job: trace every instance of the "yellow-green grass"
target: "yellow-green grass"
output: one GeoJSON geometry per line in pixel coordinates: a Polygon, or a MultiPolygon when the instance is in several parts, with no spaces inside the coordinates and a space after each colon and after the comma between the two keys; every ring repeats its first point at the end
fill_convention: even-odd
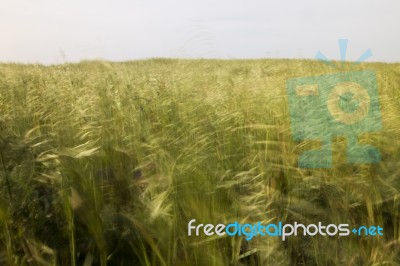
{"type": "Polygon", "coordinates": [[[400,64],[373,63],[360,65],[355,69],[374,69],[377,74],[383,129],[379,132],[362,134],[360,141],[374,145],[382,152],[382,162],[378,164],[346,164],[346,138],[338,137],[333,141],[334,165],[333,169],[298,169],[297,162],[299,153],[319,145],[314,141],[299,142],[292,139],[285,84],[288,78],[335,73],[339,70],[311,60],[179,60],[154,59],[127,63],[93,62],[55,66],[0,64],[0,265],[335,265],[391,265],[400,263],[400,217],[400,64]],[[223,237],[187,236],[187,222],[192,219],[199,223],[259,222],[346,223],[353,225],[379,225],[384,227],[384,237],[303,237],[291,237],[284,242],[278,237],[256,237],[248,242],[240,237],[223,237]]]}

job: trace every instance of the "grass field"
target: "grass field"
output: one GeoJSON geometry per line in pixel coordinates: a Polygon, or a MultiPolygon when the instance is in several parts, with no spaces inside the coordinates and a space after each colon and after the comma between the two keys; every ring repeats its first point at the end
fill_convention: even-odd
{"type": "Polygon", "coordinates": [[[400,265],[400,64],[365,63],[355,69],[373,69],[377,73],[383,128],[380,132],[361,135],[360,141],[377,146],[383,156],[380,164],[347,164],[345,155],[346,138],[334,138],[334,169],[298,169],[297,162],[300,153],[318,145],[314,142],[299,142],[292,139],[285,83],[288,78],[335,73],[339,71],[314,60],[179,60],[153,59],[126,63],[90,62],[52,66],[0,64],[0,265],[400,265]],[[255,237],[249,242],[239,237],[187,237],[187,222],[196,218],[197,223],[262,222],[345,223],[360,225],[380,225],[384,227],[384,237],[291,237],[286,241],[273,237],[255,237]]]}

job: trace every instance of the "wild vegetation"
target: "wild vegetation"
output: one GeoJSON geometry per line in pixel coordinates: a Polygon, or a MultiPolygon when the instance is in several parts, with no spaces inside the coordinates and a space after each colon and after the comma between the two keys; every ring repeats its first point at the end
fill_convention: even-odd
{"type": "Polygon", "coordinates": [[[8,64],[0,64],[0,265],[386,265],[400,264],[400,64],[373,63],[360,65],[355,69],[372,69],[377,72],[383,127],[381,132],[362,134],[359,141],[377,146],[383,155],[380,164],[346,164],[346,138],[334,138],[334,169],[301,169],[297,167],[298,154],[319,144],[311,141],[301,142],[292,139],[286,92],[287,78],[335,73],[339,70],[315,61],[301,60],[178,60],[154,59],[121,63],[101,62],[85,62],[52,66],[8,64]],[[276,237],[255,237],[250,242],[241,237],[187,237],[187,222],[194,218],[199,223],[262,222],[347,223],[354,225],[381,225],[385,236],[313,237],[296,236],[283,241],[276,237]]]}

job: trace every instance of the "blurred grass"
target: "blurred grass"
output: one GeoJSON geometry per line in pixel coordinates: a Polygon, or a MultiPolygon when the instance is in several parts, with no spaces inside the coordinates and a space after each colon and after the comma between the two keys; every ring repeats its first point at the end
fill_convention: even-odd
{"type": "Polygon", "coordinates": [[[299,153],[319,144],[292,141],[286,94],[287,78],[338,72],[316,61],[300,60],[239,60],[235,61],[154,59],[126,63],[92,62],[54,66],[0,64],[0,265],[385,265],[400,264],[399,230],[400,172],[400,64],[362,64],[358,69],[374,69],[377,73],[383,124],[383,131],[360,136],[362,142],[376,145],[382,153],[382,163],[374,165],[349,165],[344,161],[346,138],[335,138],[334,143],[334,169],[300,169],[296,166],[299,153]],[[187,236],[187,222],[194,218],[200,223],[258,222],[345,223],[352,225],[380,225],[384,227],[384,237],[292,237],[284,242],[274,237],[256,237],[249,242],[237,237],[208,238],[187,236]]]}

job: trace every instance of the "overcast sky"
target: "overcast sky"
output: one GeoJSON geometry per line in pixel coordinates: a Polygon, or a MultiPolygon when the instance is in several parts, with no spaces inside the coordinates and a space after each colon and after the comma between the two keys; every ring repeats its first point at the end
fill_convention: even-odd
{"type": "Polygon", "coordinates": [[[48,64],[79,61],[85,59],[101,59],[121,61],[154,57],[227,58],[314,58],[317,51],[321,51],[330,59],[340,59],[337,39],[349,38],[348,60],[356,60],[369,47],[375,55],[367,61],[400,61],[400,0],[338,0],[334,1],[312,0],[201,0],[196,1],[184,0],[10,0],[0,0],[0,62],[38,62],[48,64]]]}

